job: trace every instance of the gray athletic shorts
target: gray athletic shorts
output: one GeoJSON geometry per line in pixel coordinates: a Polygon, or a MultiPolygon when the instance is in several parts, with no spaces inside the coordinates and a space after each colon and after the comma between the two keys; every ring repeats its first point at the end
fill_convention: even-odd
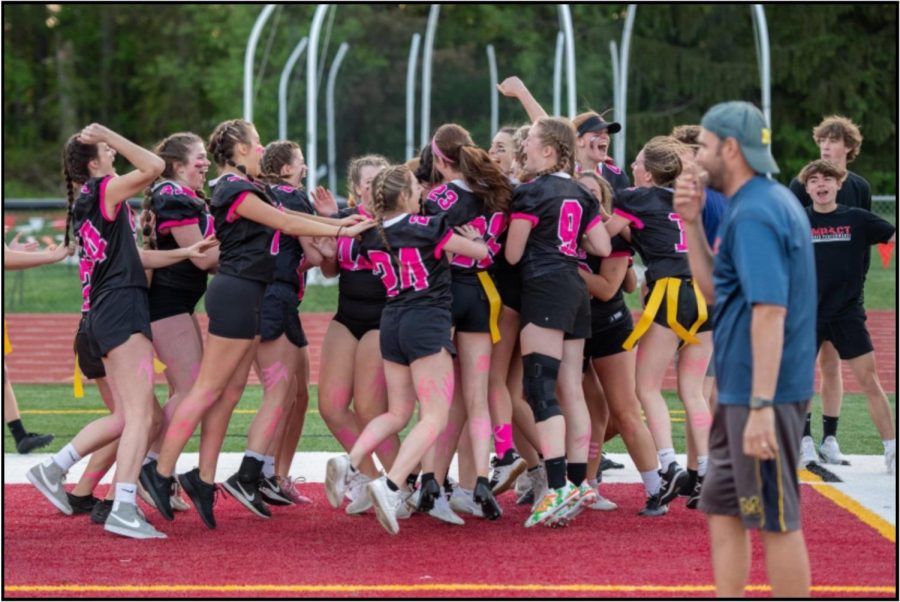
{"type": "Polygon", "coordinates": [[[708,471],[703,483],[699,507],[704,513],[740,517],[746,529],[759,529],[770,532],[785,532],[798,530],[801,526],[800,515],[799,483],[797,470],[801,437],[809,401],[794,403],[782,403],[774,406],[776,418],[776,436],[779,449],[778,455],[774,460],[760,461],[743,454],[743,432],[750,411],[748,406],[718,404],[710,432],[708,471]]]}

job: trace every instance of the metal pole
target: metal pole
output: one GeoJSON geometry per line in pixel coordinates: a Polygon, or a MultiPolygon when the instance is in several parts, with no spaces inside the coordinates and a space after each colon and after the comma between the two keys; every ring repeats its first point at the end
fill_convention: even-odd
{"type": "Polygon", "coordinates": [[[636,4],[629,4],[625,21],[620,59],[622,64],[619,70],[620,88],[620,95],[616,102],[617,109],[616,120],[621,126],[614,151],[615,162],[621,167],[625,164],[626,142],[627,112],[628,68],[631,41],[636,11],[636,4]]]}
{"type": "Polygon", "coordinates": [[[499,130],[499,123],[498,92],[497,88],[498,82],[498,74],[495,51],[493,44],[488,44],[486,50],[489,64],[490,80],[491,120],[491,134],[492,136],[499,130]]]}
{"type": "Polygon", "coordinates": [[[263,9],[257,18],[252,29],[246,45],[244,61],[244,119],[249,122],[252,122],[253,114],[253,95],[252,91],[253,85],[253,65],[255,52],[259,37],[266,22],[276,7],[276,4],[267,4],[263,9]]]}
{"type": "Polygon", "coordinates": [[[279,140],[287,140],[287,92],[291,73],[296,63],[306,48],[308,42],[308,38],[304,37],[298,43],[293,50],[283,68],[279,82],[278,97],[278,121],[279,140]]]}
{"type": "Polygon", "coordinates": [[[570,118],[574,118],[576,114],[576,83],[575,58],[574,37],[570,9],[568,4],[563,4],[559,6],[559,13],[566,39],[566,71],[568,86],[567,92],[568,98],[568,112],[570,118]]]}
{"type": "Polygon", "coordinates": [[[421,92],[422,96],[420,139],[420,146],[424,147],[428,143],[431,134],[430,129],[431,91],[433,48],[440,8],[440,4],[432,4],[428,18],[423,59],[422,88],[421,92]]]}
{"type": "Polygon", "coordinates": [[[336,191],[337,187],[337,172],[335,168],[336,158],[335,129],[334,104],[334,88],[336,77],[345,56],[349,48],[349,43],[343,42],[338,49],[329,71],[326,87],[326,106],[327,132],[328,175],[329,181],[329,187],[331,191],[336,191]]]}
{"type": "Polygon", "coordinates": [[[412,158],[415,151],[414,144],[414,105],[415,83],[415,74],[419,48],[421,37],[419,33],[414,33],[411,42],[407,67],[406,94],[406,151],[405,156],[407,159],[412,158]]]}
{"type": "Polygon", "coordinates": [[[561,92],[562,70],[562,61],[565,38],[565,34],[560,30],[557,35],[556,44],[554,65],[553,84],[553,116],[559,116],[561,113],[561,92]]]}
{"type": "Polygon", "coordinates": [[[761,82],[761,90],[762,110],[767,123],[770,128],[772,127],[771,115],[771,77],[770,50],[767,23],[763,5],[761,4],[753,4],[753,16],[758,38],[758,60],[760,64],[761,82]]]}
{"type": "Polygon", "coordinates": [[[613,89],[613,101],[615,118],[618,119],[619,112],[618,99],[619,101],[621,81],[620,80],[618,46],[614,40],[609,42],[612,69],[613,89]]]}
{"type": "Polygon", "coordinates": [[[318,58],[318,43],[323,20],[330,5],[320,3],[316,8],[310,30],[307,58],[307,146],[306,161],[308,168],[306,190],[311,191],[315,190],[317,179],[317,132],[316,127],[317,105],[317,78],[316,65],[318,58]]]}

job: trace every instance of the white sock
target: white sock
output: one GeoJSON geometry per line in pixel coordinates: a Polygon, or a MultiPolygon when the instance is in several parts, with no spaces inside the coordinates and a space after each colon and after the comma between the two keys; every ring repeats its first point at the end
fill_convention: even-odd
{"type": "Polygon", "coordinates": [[[883,445],[886,454],[890,451],[896,451],[896,439],[891,439],[889,440],[883,440],[883,445]]]}
{"type": "Polygon", "coordinates": [[[136,504],[136,484],[130,483],[116,483],[115,488],[115,503],[121,503],[136,504]]]}
{"type": "Polygon", "coordinates": [[[158,453],[157,453],[150,451],[145,458],[142,464],[144,466],[150,463],[150,462],[158,460],[158,453]]]}
{"type": "Polygon", "coordinates": [[[252,458],[264,463],[266,458],[264,455],[248,450],[246,450],[244,455],[247,457],[252,458]]]}
{"type": "Polygon", "coordinates": [[[275,460],[274,456],[268,455],[264,457],[264,464],[262,474],[263,472],[264,477],[269,478],[274,476],[275,472],[274,468],[275,460]]]}
{"type": "Polygon", "coordinates": [[[664,471],[667,470],[670,464],[677,461],[676,459],[675,450],[672,448],[665,448],[658,451],[658,456],[660,460],[661,469],[664,471]]]}
{"type": "Polygon", "coordinates": [[[649,471],[641,472],[640,475],[646,491],[649,497],[659,492],[661,484],[661,480],[658,471],[654,469],[649,471]]]}
{"type": "Polygon", "coordinates": [[[71,467],[81,459],[81,457],[70,442],[56,454],[52,458],[53,462],[63,469],[64,472],[68,472],[71,467]]]}
{"type": "Polygon", "coordinates": [[[707,472],[708,464],[708,455],[702,456],[697,456],[698,467],[697,471],[699,477],[705,477],[707,472]]]}

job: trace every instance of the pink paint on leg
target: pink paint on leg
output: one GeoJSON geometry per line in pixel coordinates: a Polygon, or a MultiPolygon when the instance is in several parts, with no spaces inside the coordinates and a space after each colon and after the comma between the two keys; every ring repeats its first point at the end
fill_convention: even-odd
{"type": "Polygon", "coordinates": [[[443,382],[442,392],[447,402],[448,407],[452,405],[455,387],[455,379],[452,370],[445,375],[443,382]]]}
{"type": "Polygon", "coordinates": [[[393,438],[388,438],[376,447],[376,451],[379,456],[386,456],[395,455],[397,452],[397,444],[393,438]]]}
{"type": "Polygon", "coordinates": [[[690,417],[690,421],[693,428],[701,430],[709,430],[711,426],[712,422],[712,416],[707,413],[696,413],[690,417]]]}
{"type": "Polygon", "coordinates": [[[352,395],[352,392],[350,387],[343,385],[339,385],[334,387],[328,396],[328,402],[333,410],[346,410],[349,406],[352,395]]]}
{"type": "Polygon", "coordinates": [[[358,437],[352,430],[346,427],[342,427],[335,435],[336,438],[345,450],[350,450],[357,441],[358,437]]]}
{"type": "Polygon", "coordinates": [[[600,455],[600,447],[599,443],[592,441],[589,446],[588,459],[591,460],[597,459],[600,455]]]}
{"type": "Polygon", "coordinates": [[[278,361],[267,367],[262,369],[262,378],[264,390],[270,390],[281,383],[289,380],[290,376],[288,369],[282,362],[278,361]]]}
{"type": "Polygon", "coordinates": [[[147,382],[152,383],[154,377],[153,358],[152,354],[146,356],[140,360],[138,367],[137,374],[144,377],[147,382]]]}
{"type": "Polygon", "coordinates": [[[82,478],[88,481],[90,485],[90,489],[93,490],[102,478],[106,471],[101,470],[99,471],[85,472],[82,478]]]}
{"type": "Polygon", "coordinates": [[[165,436],[166,440],[170,439],[183,440],[189,439],[193,433],[194,429],[194,425],[190,419],[185,419],[171,424],[165,436]]]}
{"type": "Polygon", "coordinates": [[[490,354],[483,354],[478,357],[476,361],[475,368],[476,373],[480,374],[484,374],[490,371],[490,354]]]}
{"type": "Polygon", "coordinates": [[[574,449],[579,450],[589,448],[591,441],[591,433],[589,432],[585,434],[575,438],[573,443],[574,449]]]}
{"type": "Polygon", "coordinates": [[[491,437],[492,429],[490,420],[486,418],[470,418],[470,433],[474,440],[481,441],[487,440],[491,437]]]}
{"type": "Polygon", "coordinates": [[[687,360],[681,359],[679,361],[679,365],[678,369],[679,373],[684,372],[693,376],[705,376],[706,372],[708,368],[709,360],[705,359],[687,360]]]}
{"type": "Polygon", "coordinates": [[[284,407],[280,406],[274,409],[268,425],[264,432],[264,436],[266,439],[271,441],[282,419],[284,411],[284,407]]]}

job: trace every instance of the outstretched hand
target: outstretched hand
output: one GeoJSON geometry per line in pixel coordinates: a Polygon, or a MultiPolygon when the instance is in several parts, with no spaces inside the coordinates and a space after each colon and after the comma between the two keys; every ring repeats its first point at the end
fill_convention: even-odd
{"type": "Polygon", "coordinates": [[[475,241],[476,240],[483,240],[481,233],[477,229],[470,225],[466,224],[464,225],[458,226],[455,228],[457,233],[467,239],[475,241]]]}
{"type": "Polygon", "coordinates": [[[11,250],[23,252],[33,252],[39,250],[39,244],[35,241],[23,243],[19,242],[20,237],[24,234],[19,230],[8,244],[9,249],[11,250]]]}
{"type": "Polygon", "coordinates": [[[331,216],[338,213],[338,206],[334,196],[326,187],[318,186],[315,191],[311,191],[310,196],[313,201],[315,210],[318,215],[331,216]]]}
{"type": "Polygon", "coordinates": [[[209,236],[185,248],[189,258],[205,258],[205,251],[206,251],[220,244],[220,242],[213,236],[209,236]]]}
{"type": "Polygon", "coordinates": [[[352,216],[355,217],[360,217],[362,221],[357,220],[357,223],[350,226],[346,226],[343,228],[342,235],[355,238],[376,225],[375,221],[366,218],[362,218],[362,216],[352,216]]]}
{"type": "Polygon", "coordinates": [[[501,83],[497,85],[497,90],[506,97],[518,97],[528,90],[522,81],[518,76],[511,76],[504,79],[501,83]]]}

